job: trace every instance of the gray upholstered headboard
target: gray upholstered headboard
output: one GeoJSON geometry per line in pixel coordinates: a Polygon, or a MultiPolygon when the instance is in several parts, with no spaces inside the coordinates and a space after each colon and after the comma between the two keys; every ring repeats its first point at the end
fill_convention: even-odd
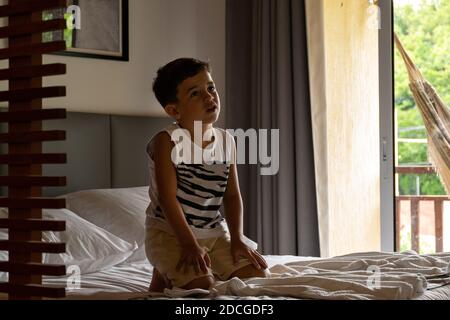
{"type": "MultiPolygon", "coordinates": [[[[44,121],[44,130],[66,130],[66,140],[43,143],[43,151],[47,153],[58,153],[63,152],[67,154],[67,164],[61,165],[43,165],[43,176],[67,176],[67,187],[51,187],[43,188],[43,196],[55,196],[75,191],[90,189],[132,187],[148,185],[147,159],[145,149],[147,143],[152,135],[171,122],[171,119],[167,118],[124,116],[68,112],[66,119],[44,121]]],[[[4,173],[6,168],[1,168],[4,173]]]]}

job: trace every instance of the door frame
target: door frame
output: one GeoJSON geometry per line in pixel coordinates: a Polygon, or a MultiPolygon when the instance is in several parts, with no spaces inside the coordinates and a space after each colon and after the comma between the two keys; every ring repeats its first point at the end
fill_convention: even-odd
{"type": "Polygon", "coordinates": [[[378,4],[380,8],[381,16],[381,29],[379,29],[379,92],[380,114],[380,182],[381,246],[381,250],[392,252],[398,250],[395,246],[396,233],[395,222],[396,203],[395,202],[395,174],[394,157],[395,153],[394,132],[394,80],[393,29],[394,25],[393,0],[379,0],[378,4]]]}

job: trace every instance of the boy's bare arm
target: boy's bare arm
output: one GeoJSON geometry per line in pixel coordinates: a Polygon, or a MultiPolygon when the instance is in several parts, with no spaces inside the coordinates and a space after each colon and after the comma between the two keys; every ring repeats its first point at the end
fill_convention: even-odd
{"type": "Polygon", "coordinates": [[[177,184],[176,171],[171,158],[171,154],[173,146],[168,133],[161,133],[156,137],[155,144],[154,155],[156,184],[157,184],[160,205],[170,226],[173,230],[177,239],[181,246],[183,251],[177,268],[179,269],[184,263],[185,267],[189,264],[193,265],[196,272],[199,266],[206,273],[206,266],[210,266],[209,256],[206,253],[203,248],[200,247],[187,222],[180,204],[176,197],[177,189],[177,184]]]}
{"type": "Polygon", "coordinates": [[[226,221],[230,232],[231,242],[231,254],[236,262],[240,256],[248,258],[256,268],[263,269],[267,268],[267,264],[263,257],[255,250],[248,247],[243,240],[243,209],[242,198],[240,192],[236,164],[236,158],[230,166],[230,171],[226,190],[223,199],[226,221]]]}
{"type": "Polygon", "coordinates": [[[242,200],[239,188],[236,166],[234,162],[230,167],[230,171],[226,190],[223,199],[225,214],[226,221],[230,232],[231,241],[241,241],[243,234],[243,207],[242,200]]]}

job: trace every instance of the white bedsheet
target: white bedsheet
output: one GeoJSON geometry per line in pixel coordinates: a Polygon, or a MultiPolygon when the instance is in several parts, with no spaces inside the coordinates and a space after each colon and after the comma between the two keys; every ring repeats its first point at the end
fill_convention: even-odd
{"type": "MultiPolygon", "coordinates": [[[[429,257],[425,259],[412,255],[408,256],[402,256],[384,253],[366,253],[365,256],[351,255],[329,259],[321,259],[310,257],[286,256],[265,256],[274,277],[267,279],[251,279],[244,281],[237,279],[217,283],[215,291],[209,292],[205,290],[189,291],[166,290],[165,295],[159,294],[151,294],[147,292],[153,268],[147,261],[120,264],[107,270],[81,276],[81,289],[67,291],[67,299],[164,299],[171,298],[182,299],[186,298],[219,299],[309,299],[313,298],[332,299],[450,299],[450,285],[445,285],[445,281],[450,282],[450,279],[435,278],[423,281],[423,275],[428,277],[441,275],[450,258],[450,254],[443,254],[429,257]],[[376,263],[385,274],[380,277],[382,287],[380,292],[375,293],[366,288],[368,274],[361,275],[360,269],[366,270],[368,265],[375,265],[376,263]],[[347,280],[347,290],[336,290],[332,285],[344,286],[347,280]],[[427,291],[426,286],[430,287],[434,281],[439,288],[427,291]],[[420,270],[424,274],[419,277],[412,272],[420,270]],[[328,273],[325,275],[320,275],[311,270],[328,273]],[[300,276],[296,277],[295,273],[304,273],[300,276]],[[344,274],[338,272],[333,269],[340,269],[344,274]],[[311,289],[311,284],[317,287],[311,289]],[[396,271],[389,270],[397,267],[396,271]]],[[[44,278],[44,283],[64,285],[68,279],[61,278],[44,278]]]]}
{"type": "MultiPolygon", "coordinates": [[[[430,285],[428,280],[444,282],[450,280],[449,268],[450,254],[428,255],[419,255],[414,252],[396,253],[368,252],[347,255],[333,258],[308,261],[297,261],[276,265],[270,269],[272,274],[270,278],[256,278],[243,281],[236,278],[215,285],[211,292],[217,295],[256,296],[262,295],[281,296],[287,296],[305,299],[343,299],[347,300],[380,299],[410,299],[422,296],[430,285]]],[[[176,296],[180,294],[186,297],[186,293],[171,290],[167,290],[166,294],[176,296]]]]}
{"type": "MultiPolygon", "coordinates": [[[[67,290],[67,299],[124,299],[145,297],[149,297],[148,289],[152,275],[153,268],[147,260],[131,263],[123,263],[106,270],[94,273],[81,275],[80,289],[67,290]]],[[[275,256],[267,255],[265,257],[270,269],[275,265],[295,261],[317,259],[312,257],[283,256],[279,255],[275,256]]],[[[43,283],[50,285],[66,285],[69,281],[67,277],[43,277],[43,283]]]]}

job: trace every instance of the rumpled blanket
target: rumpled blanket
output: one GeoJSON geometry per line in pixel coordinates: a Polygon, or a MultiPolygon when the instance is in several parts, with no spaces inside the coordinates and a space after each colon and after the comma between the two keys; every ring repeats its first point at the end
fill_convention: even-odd
{"type": "Polygon", "coordinates": [[[221,296],[254,296],[289,297],[303,299],[331,299],[350,300],[361,299],[365,300],[380,299],[412,299],[422,294],[428,287],[450,282],[450,253],[443,253],[427,255],[420,255],[413,251],[407,251],[399,253],[375,252],[367,252],[344,255],[331,258],[296,261],[274,265],[270,270],[271,276],[267,278],[252,278],[244,280],[233,278],[227,281],[219,281],[209,290],[196,289],[190,290],[184,290],[179,288],[167,289],[163,293],[168,297],[176,298],[187,297],[194,297],[217,298],[221,296]]]}

